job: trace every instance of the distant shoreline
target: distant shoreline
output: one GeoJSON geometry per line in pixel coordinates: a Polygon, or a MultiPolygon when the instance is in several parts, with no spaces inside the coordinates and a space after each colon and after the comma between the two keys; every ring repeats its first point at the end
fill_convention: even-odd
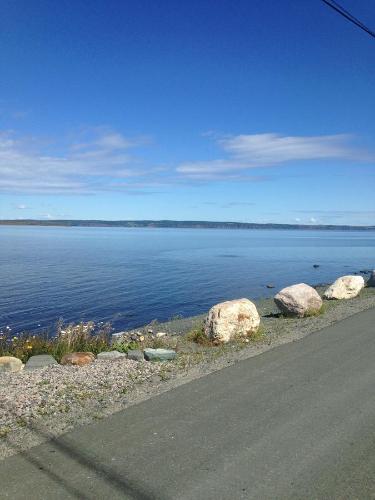
{"type": "Polygon", "coordinates": [[[109,220],[38,220],[30,219],[10,220],[0,220],[0,226],[31,226],[64,227],[112,227],[135,228],[165,228],[198,229],[257,229],[314,230],[367,231],[371,231],[375,230],[375,225],[371,226],[335,225],[327,225],[287,224],[263,223],[226,222],[204,221],[185,221],[163,220],[119,220],[115,221],[109,220]]]}

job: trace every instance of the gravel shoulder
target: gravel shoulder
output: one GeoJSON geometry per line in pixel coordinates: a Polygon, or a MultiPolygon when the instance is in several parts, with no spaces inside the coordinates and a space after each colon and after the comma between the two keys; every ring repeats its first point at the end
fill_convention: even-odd
{"type": "MultiPolygon", "coordinates": [[[[262,320],[262,336],[249,342],[241,341],[214,347],[202,346],[188,340],[186,334],[203,323],[204,315],[171,321],[155,325],[158,331],[168,332],[168,336],[163,340],[166,346],[173,347],[178,351],[177,361],[161,363],[138,362],[126,359],[111,361],[97,361],[84,367],[54,366],[28,372],[2,374],[0,381],[0,458],[22,451],[70,430],[75,427],[88,424],[120,410],[205,375],[283,344],[297,340],[355,314],[375,307],[375,288],[365,288],[357,298],[343,301],[324,301],[325,311],[320,316],[298,319],[280,317],[272,299],[255,301],[262,320]]],[[[319,294],[325,289],[318,286],[319,294]]]]}

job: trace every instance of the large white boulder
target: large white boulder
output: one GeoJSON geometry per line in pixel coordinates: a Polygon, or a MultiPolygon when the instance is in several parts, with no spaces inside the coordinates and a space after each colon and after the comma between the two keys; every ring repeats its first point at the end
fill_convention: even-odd
{"type": "Polygon", "coordinates": [[[227,342],[238,336],[249,336],[258,330],[260,322],[260,317],[255,305],[249,299],[243,298],[241,299],[223,302],[216,305],[211,308],[206,319],[205,326],[205,334],[214,341],[219,342],[227,342]]]}
{"type": "Polygon", "coordinates": [[[349,299],[357,296],[364,287],[365,283],[363,276],[352,275],[348,275],[339,278],[324,292],[324,297],[328,299],[349,299]]]}
{"type": "Polygon", "coordinates": [[[321,309],[323,302],[316,290],[310,286],[304,283],[297,284],[287,287],[278,292],[274,298],[275,303],[281,312],[289,316],[302,317],[317,313],[321,309]]]}

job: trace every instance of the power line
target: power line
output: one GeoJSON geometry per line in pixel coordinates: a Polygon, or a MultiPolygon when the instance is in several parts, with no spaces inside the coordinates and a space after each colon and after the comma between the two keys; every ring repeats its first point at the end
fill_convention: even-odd
{"type": "Polygon", "coordinates": [[[375,32],[371,30],[366,26],[358,19],[351,14],[334,0],[322,0],[323,2],[341,15],[345,18],[350,22],[354,24],[374,38],[375,38],[375,32]]]}

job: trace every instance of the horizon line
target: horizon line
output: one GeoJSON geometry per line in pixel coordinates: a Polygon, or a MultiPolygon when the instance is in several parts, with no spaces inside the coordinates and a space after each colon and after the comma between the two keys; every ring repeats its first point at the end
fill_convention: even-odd
{"type": "Polygon", "coordinates": [[[236,229],[244,228],[279,228],[302,229],[346,229],[375,230],[375,225],[330,224],[309,224],[287,223],[278,223],[270,222],[266,223],[250,222],[228,221],[190,220],[156,219],[117,219],[113,220],[103,219],[6,219],[0,219],[0,225],[28,225],[51,226],[67,226],[71,225],[78,226],[85,226],[89,225],[92,227],[108,226],[131,227],[144,227],[189,228],[204,228],[203,225],[207,228],[219,228],[225,226],[220,228],[230,228],[236,229]]]}

